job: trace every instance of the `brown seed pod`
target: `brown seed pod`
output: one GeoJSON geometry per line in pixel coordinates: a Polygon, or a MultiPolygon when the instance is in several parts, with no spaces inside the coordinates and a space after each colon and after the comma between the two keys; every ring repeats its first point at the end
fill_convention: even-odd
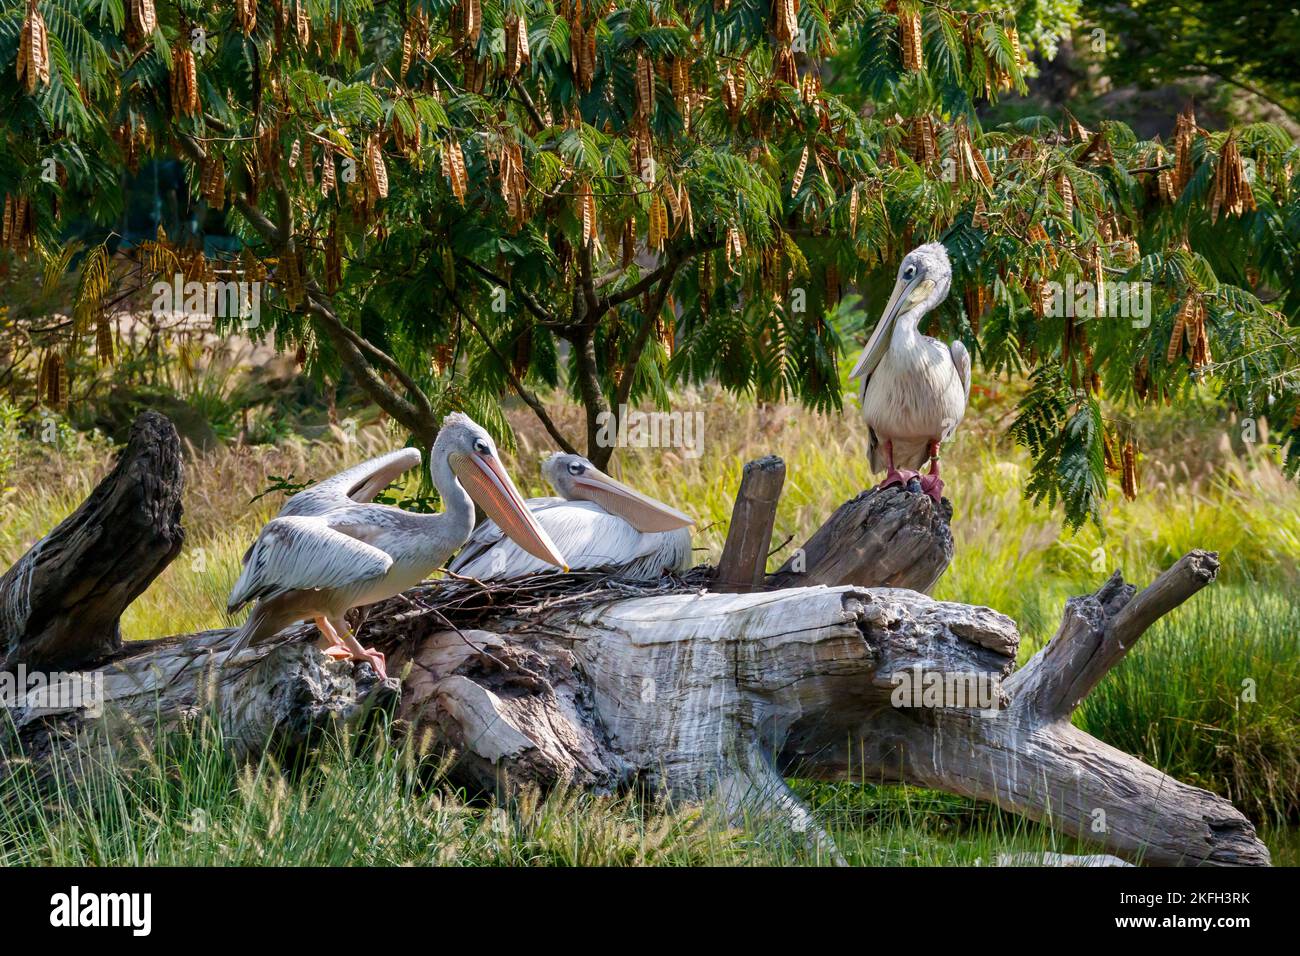
{"type": "Polygon", "coordinates": [[[1191,150],[1194,136],[1197,128],[1194,113],[1189,105],[1186,110],[1178,116],[1175,128],[1175,165],[1172,184],[1174,193],[1180,195],[1192,177],[1192,167],[1191,150]]]}
{"type": "Polygon", "coordinates": [[[217,209],[222,209],[225,205],[225,166],[223,157],[213,149],[204,160],[200,178],[201,194],[211,206],[217,209]]]}
{"type": "Polygon", "coordinates": [[[656,194],[651,203],[649,211],[648,244],[649,248],[654,251],[661,251],[667,236],[667,210],[662,196],[656,194]]]}
{"type": "Polygon", "coordinates": [[[323,151],[320,184],[320,190],[322,197],[328,197],[332,193],[337,192],[337,173],[333,147],[326,147],[323,151]]]}
{"type": "Polygon", "coordinates": [[[638,51],[635,69],[637,97],[636,108],[638,119],[647,120],[652,116],[654,108],[655,84],[655,77],[653,63],[638,51]]]}
{"type": "Polygon", "coordinates": [[[250,36],[256,27],[257,17],[257,0],[236,0],[235,7],[237,21],[245,36],[250,36]]]}
{"type": "Polygon", "coordinates": [[[145,36],[153,33],[157,26],[156,12],[153,0],[131,0],[130,8],[131,12],[131,19],[138,31],[145,36]]]}
{"type": "Polygon", "coordinates": [[[904,69],[910,71],[920,71],[924,69],[922,44],[922,23],[920,11],[914,10],[906,10],[898,13],[900,35],[899,39],[904,69]]]}
{"type": "Polygon", "coordinates": [[[20,29],[18,58],[17,59],[17,80],[23,84],[29,95],[35,92],[38,86],[48,84],[50,79],[50,64],[46,24],[34,0],[28,0],[27,12],[20,29]]]}
{"type": "Polygon", "coordinates": [[[441,158],[443,175],[448,179],[454,196],[464,206],[468,183],[464,157],[459,142],[455,140],[448,140],[443,144],[441,158]]]}
{"type": "Polygon", "coordinates": [[[112,365],[114,361],[114,348],[112,324],[106,315],[101,311],[97,318],[96,325],[96,351],[99,363],[104,366],[112,365]]]}
{"type": "Polygon", "coordinates": [[[1137,495],[1136,446],[1131,438],[1124,445],[1122,453],[1122,492],[1129,501],[1135,500],[1137,495]]]}
{"type": "Polygon", "coordinates": [[[198,114],[200,108],[195,57],[188,43],[179,39],[172,49],[173,69],[171,75],[171,87],[173,114],[176,118],[198,114]]]}
{"type": "Polygon", "coordinates": [[[1172,364],[1182,352],[1185,333],[1189,319],[1195,313],[1195,293],[1189,293],[1181,305],[1174,322],[1170,339],[1166,354],[1166,364],[1172,364]]]}
{"type": "Polygon", "coordinates": [[[522,15],[510,17],[507,21],[505,31],[506,73],[510,76],[516,75],[522,67],[530,61],[530,54],[527,24],[522,15]]]}
{"type": "Polygon", "coordinates": [[[578,191],[579,216],[581,221],[581,235],[583,246],[589,245],[595,241],[597,220],[595,200],[591,185],[589,181],[584,180],[580,185],[578,191]]]}
{"type": "Polygon", "coordinates": [[[785,49],[789,48],[798,33],[798,0],[773,0],[774,32],[778,43],[785,49]]]}
{"type": "Polygon", "coordinates": [[[1216,221],[1220,212],[1233,216],[1240,216],[1246,210],[1256,210],[1256,205],[1234,133],[1230,133],[1222,149],[1216,168],[1211,190],[1210,214],[1212,222],[1216,221]]]}
{"type": "Polygon", "coordinates": [[[809,156],[809,148],[806,144],[803,149],[798,167],[792,180],[791,191],[792,198],[797,193],[802,183],[807,168],[809,156]]]}
{"type": "Polygon", "coordinates": [[[387,198],[389,190],[389,184],[388,175],[378,136],[373,134],[368,141],[366,151],[366,175],[368,185],[379,198],[387,198]]]}

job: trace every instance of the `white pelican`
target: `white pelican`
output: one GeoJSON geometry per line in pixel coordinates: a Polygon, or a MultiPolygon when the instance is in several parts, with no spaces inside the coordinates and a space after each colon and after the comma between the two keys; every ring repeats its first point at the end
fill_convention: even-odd
{"type": "MultiPolygon", "coordinates": [[[[587,459],[577,454],[555,453],[544,462],[541,473],[560,496],[528,499],[527,507],[565,555],[572,569],[607,569],[624,576],[643,579],[656,579],[666,570],[684,570],[690,566],[692,518],[666,505],[646,496],[603,473],[587,459]]],[[[495,522],[483,522],[449,568],[452,572],[481,580],[508,579],[544,571],[547,566],[504,537],[495,522]]]]}
{"type": "Polygon", "coordinates": [[[951,436],[964,415],[970,391],[970,355],[960,340],[947,345],[917,331],[920,320],[947,297],[951,282],[951,266],[943,244],[929,243],[909,252],[900,266],[894,290],[850,377],[861,378],[861,409],[869,430],[869,457],[873,470],[888,470],[881,487],[907,483],[929,459],[930,473],[920,477],[921,490],[939,502],[943,488],[939,465],[939,445],[951,436]]]}
{"type": "Polygon", "coordinates": [[[321,632],[323,648],[333,656],[369,660],[381,676],[386,676],[383,654],[361,647],[344,618],[350,608],[372,604],[412,588],[447,560],[467,539],[474,524],[475,501],[525,550],[547,564],[565,567],[564,559],[544,528],[533,518],[500,461],[494,442],[485,430],[461,413],[448,414],[429,454],[433,480],[445,509],[439,514],[416,514],[371,500],[398,475],[421,463],[418,449],[401,449],[359,465],[290,497],[277,517],[266,524],[244,557],[244,567],[229,596],[228,610],[233,613],[249,602],[256,602],[225,659],[230,661],[245,647],[266,639],[295,621],[313,618],[321,632]]]}

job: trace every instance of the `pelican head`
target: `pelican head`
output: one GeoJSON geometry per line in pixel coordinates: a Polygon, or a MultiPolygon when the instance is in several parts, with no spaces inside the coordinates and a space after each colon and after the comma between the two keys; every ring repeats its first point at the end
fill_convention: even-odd
{"type": "Polygon", "coordinates": [[[941,304],[948,294],[951,284],[951,265],[946,249],[942,243],[935,242],[922,245],[907,254],[900,265],[893,294],[886,308],[885,317],[891,321],[895,314],[909,313],[919,318],[941,304]]]}
{"type": "Polygon", "coordinates": [[[430,459],[435,463],[445,461],[475,503],[485,511],[507,535],[529,554],[567,571],[567,563],[546,531],[532,515],[501,462],[495,443],[487,431],[463,413],[452,413],[447,416],[433,446],[430,459]]]}
{"type": "Polygon", "coordinates": [[[898,319],[905,316],[913,330],[924,315],[937,306],[947,297],[951,283],[951,266],[945,247],[937,242],[919,246],[905,256],[899,268],[895,285],[890,298],[878,323],[851,374],[852,378],[866,377],[873,372],[890,344],[893,331],[898,319]]]}
{"type": "Polygon", "coordinates": [[[608,512],[622,518],[638,531],[645,533],[669,531],[691,525],[694,521],[690,517],[654,499],[644,495],[605,474],[584,457],[570,453],[555,453],[542,464],[542,475],[565,500],[584,500],[593,502],[608,512]]]}

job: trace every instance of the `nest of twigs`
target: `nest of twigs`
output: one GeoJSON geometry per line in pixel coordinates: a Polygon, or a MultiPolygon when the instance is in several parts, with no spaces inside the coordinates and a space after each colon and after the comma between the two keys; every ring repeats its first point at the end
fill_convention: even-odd
{"type": "Polygon", "coordinates": [[[541,573],[511,580],[486,582],[449,573],[445,579],[425,584],[371,607],[364,623],[358,622],[365,633],[365,641],[386,650],[422,638],[436,630],[492,629],[492,623],[527,621],[529,630],[546,631],[548,619],[562,613],[566,616],[615,601],[680,593],[699,593],[711,584],[714,569],[703,565],[681,574],[667,574],[655,581],[635,580],[597,571],[541,573]]]}

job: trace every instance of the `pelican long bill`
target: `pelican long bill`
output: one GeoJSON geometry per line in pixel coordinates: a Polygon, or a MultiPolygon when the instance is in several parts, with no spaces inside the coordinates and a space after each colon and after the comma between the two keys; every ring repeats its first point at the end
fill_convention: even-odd
{"type": "Polygon", "coordinates": [[[589,468],[583,474],[574,478],[573,483],[580,496],[599,505],[607,511],[622,518],[638,531],[645,533],[664,532],[692,525],[693,519],[663,503],[640,493],[594,468],[589,468]]]}
{"type": "Polygon", "coordinates": [[[473,454],[458,456],[452,460],[453,470],[475,502],[480,505],[502,530],[524,550],[538,559],[568,571],[568,563],[544,528],[538,523],[527,507],[508,474],[495,457],[473,454]]]}
{"type": "Polygon", "coordinates": [[[880,319],[852,372],[849,378],[858,378],[873,367],[888,346],[891,332],[898,315],[907,310],[918,299],[928,294],[933,285],[929,280],[918,276],[909,281],[900,277],[897,281],[880,319]]]}

